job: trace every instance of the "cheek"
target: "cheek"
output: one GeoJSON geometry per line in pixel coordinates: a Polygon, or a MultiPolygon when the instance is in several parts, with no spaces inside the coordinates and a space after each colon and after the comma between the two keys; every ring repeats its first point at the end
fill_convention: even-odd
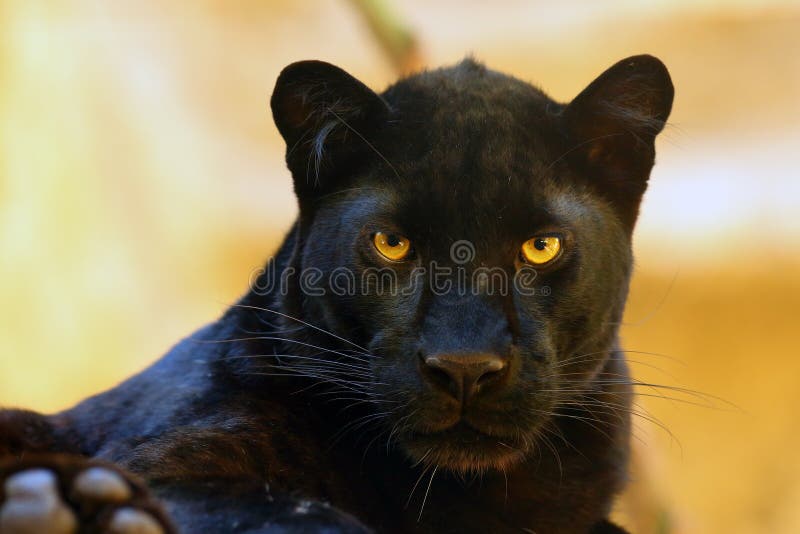
{"type": "Polygon", "coordinates": [[[412,282],[407,269],[383,269],[377,274],[375,268],[359,269],[357,277],[357,292],[352,301],[358,314],[362,319],[364,331],[369,333],[371,337],[380,337],[386,343],[405,344],[413,332],[419,332],[416,323],[421,301],[421,291],[412,282]]]}
{"type": "Polygon", "coordinates": [[[519,370],[514,374],[518,377],[514,389],[526,396],[534,404],[539,404],[548,398],[551,383],[558,370],[558,350],[549,328],[541,325],[537,330],[537,335],[532,338],[520,340],[520,349],[514,360],[519,370]]]}
{"type": "Polygon", "coordinates": [[[588,300],[568,294],[569,289],[559,286],[557,291],[546,297],[542,297],[535,303],[528,302],[524,313],[520,313],[520,336],[518,340],[521,356],[520,387],[529,391],[534,398],[534,402],[547,404],[548,393],[556,387],[565,373],[570,373],[570,378],[577,378],[573,373],[581,374],[591,373],[605,353],[590,354],[594,351],[586,346],[596,346],[594,337],[597,330],[596,325],[603,321],[603,315],[582,305],[588,300]],[[541,300],[545,298],[549,300],[545,303],[541,300]]]}
{"type": "Polygon", "coordinates": [[[514,342],[524,356],[537,365],[544,363],[551,359],[557,347],[554,336],[558,332],[555,309],[559,305],[556,301],[558,297],[552,294],[547,296],[536,295],[531,297],[516,295],[514,301],[516,316],[517,330],[514,342]]]}
{"type": "Polygon", "coordinates": [[[381,384],[381,389],[394,398],[407,399],[417,394],[422,388],[421,377],[417,367],[417,356],[418,344],[416,340],[410,336],[392,329],[386,329],[378,332],[367,346],[370,352],[371,366],[375,381],[381,384]]]}
{"type": "Polygon", "coordinates": [[[624,290],[624,283],[612,276],[573,285],[566,291],[554,306],[558,313],[554,313],[547,322],[549,329],[549,338],[555,354],[554,361],[550,362],[550,374],[558,387],[570,388],[579,387],[582,382],[596,373],[603,365],[614,342],[620,318],[621,302],[619,296],[624,290]]]}

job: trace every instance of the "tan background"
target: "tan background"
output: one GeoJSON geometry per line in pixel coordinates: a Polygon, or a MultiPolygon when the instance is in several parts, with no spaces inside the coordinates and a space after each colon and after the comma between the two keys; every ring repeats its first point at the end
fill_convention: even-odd
{"type": "MultiPolygon", "coordinates": [[[[54,411],[113,384],[153,361],[180,337],[213,318],[245,290],[250,273],[268,257],[295,213],[288,176],[282,166],[282,146],[268,114],[268,97],[281,66],[298,59],[317,58],[337,63],[379,90],[396,75],[351,4],[343,0],[158,2],[154,0],[0,0],[0,403],[54,411]]],[[[641,404],[673,434],[640,420],[636,476],[617,516],[636,532],[737,533],[800,533],[800,405],[798,333],[800,314],[800,170],[800,9],[795,2],[753,1],[437,1],[397,1],[396,11],[418,35],[423,61],[435,67],[472,53],[493,67],[535,82],[556,98],[568,100],[603,69],[624,56],[648,51],[663,59],[672,72],[677,90],[672,122],[659,141],[659,157],[636,236],[638,266],[623,334],[628,348],[653,353],[632,355],[638,378],[700,391],[724,400],[677,391],[673,395],[703,406],[642,396],[641,404]]]]}

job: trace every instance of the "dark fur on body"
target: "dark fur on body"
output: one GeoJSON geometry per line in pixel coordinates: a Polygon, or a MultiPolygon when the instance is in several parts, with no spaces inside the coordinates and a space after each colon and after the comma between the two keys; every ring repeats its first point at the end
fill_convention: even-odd
{"type": "Polygon", "coordinates": [[[184,532],[312,531],[327,524],[332,531],[359,531],[358,520],[378,532],[619,532],[604,520],[625,480],[629,444],[631,384],[617,337],[631,270],[631,234],[654,158],[653,140],[665,123],[672,103],[672,87],[664,65],[651,56],[636,56],[611,67],[567,106],[553,101],[536,88],[467,60],[455,67],[423,73],[400,81],[379,96],[339,69],[321,62],[302,62],[286,67],[271,100],[276,123],[287,143],[287,157],[301,211],[267,272],[280,273],[319,269],[325,285],[343,265],[357,273],[384,267],[365,238],[377,231],[395,231],[413,239],[414,258],[391,266],[414,289],[404,294],[380,294],[372,284],[350,296],[309,296],[296,276],[287,276],[288,291],[259,291],[269,283],[266,272],[247,295],[216,322],[183,341],[149,369],[113,389],[52,417],[17,411],[0,412],[0,455],[55,451],[107,460],[143,478],[184,532]],[[513,277],[519,244],[542,230],[562,232],[566,248],[556,267],[537,273],[538,294],[436,294],[424,281],[410,283],[411,268],[432,261],[455,267],[449,248],[455,240],[469,240],[476,257],[462,267],[469,273],[480,267],[496,267],[513,277]],[[441,390],[418,366],[424,354],[500,353],[509,369],[465,406],[441,390]]]}

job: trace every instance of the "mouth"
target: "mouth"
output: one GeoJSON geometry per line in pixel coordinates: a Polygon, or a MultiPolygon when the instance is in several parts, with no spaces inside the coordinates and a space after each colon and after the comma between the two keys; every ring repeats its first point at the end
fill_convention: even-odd
{"type": "Polygon", "coordinates": [[[495,435],[479,429],[462,420],[450,427],[436,432],[413,432],[404,437],[404,446],[412,459],[420,463],[434,465],[464,474],[494,470],[503,470],[522,460],[528,451],[528,442],[519,436],[509,435],[495,435]]]}

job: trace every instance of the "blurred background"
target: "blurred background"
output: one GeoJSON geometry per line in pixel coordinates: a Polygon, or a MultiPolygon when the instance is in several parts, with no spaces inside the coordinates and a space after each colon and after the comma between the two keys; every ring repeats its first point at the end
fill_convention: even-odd
{"type": "Polygon", "coordinates": [[[569,100],[605,68],[627,55],[650,52],[664,60],[673,75],[677,95],[670,124],[659,139],[658,158],[635,239],[638,263],[623,333],[626,348],[647,353],[632,356],[637,378],[705,393],[680,393],[681,402],[641,396],[638,403],[667,429],[638,419],[633,481],[614,514],[635,533],[800,533],[800,406],[798,330],[800,326],[800,199],[800,6],[796,1],[544,0],[406,0],[380,4],[367,0],[204,0],[166,3],[153,0],[0,0],[0,404],[54,411],[111,386],[157,359],[178,339],[217,316],[246,289],[251,271],[264,263],[293,219],[295,208],[281,142],[268,111],[268,99],[279,70],[294,60],[315,58],[337,63],[379,91],[405,71],[453,63],[470,52],[493,68],[536,83],[556,99],[569,100]]]}

